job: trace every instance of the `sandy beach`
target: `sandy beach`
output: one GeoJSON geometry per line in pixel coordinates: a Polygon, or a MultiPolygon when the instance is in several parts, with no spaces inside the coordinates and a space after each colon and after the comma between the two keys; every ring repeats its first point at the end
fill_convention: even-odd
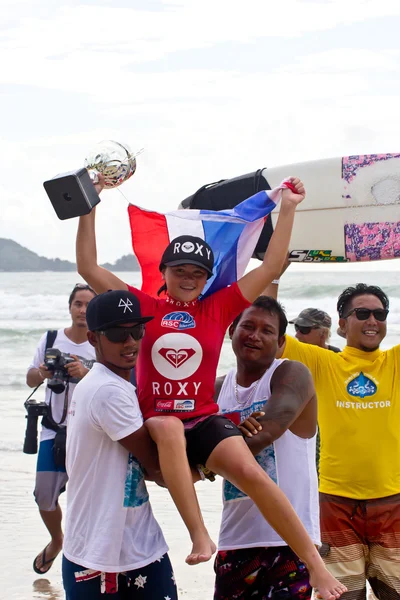
{"type": "MultiPolygon", "coordinates": [[[[24,600],[39,599],[58,600],[64,597],[61,574],[61,554],[47,575],[39,576],[31,569],[34,556],[49,542],[35,505],[32,494],[33,480],[36,456],[23,455],[20,451],[10,452],[1,451],[1,469],[0,473],[1,499],[1,531],[0,560],[4,567],[0,595],[1,600],[24,600]]],[[[212,598],[213,582],[213,562],[193,567],[186,566],[184,559],[190,549],[190,540],[167,491],[149,483],[149,489],[154,512],[162,528],[170,549],[170,555],[174,568],[180,598],[187,598],[193,600],[201,600],[212,598]]],[[[221,503],[220,499],[221,487],[220,482],[199,482],[197,488],[205,520],[215,540],[217,536],[221,503]]],[[[65,511],[65,493],[61,500],[61,506],[65,511]]],[[[5,432],[3,423],[1,433],[5,432]]]]}

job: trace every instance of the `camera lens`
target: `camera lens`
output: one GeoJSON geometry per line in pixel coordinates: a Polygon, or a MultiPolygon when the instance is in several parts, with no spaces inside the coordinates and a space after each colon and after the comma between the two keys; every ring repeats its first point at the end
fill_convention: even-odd
{"type": "Polygon", "coordinates": [[[48,388],[54,392],[56,394],[61,394],[65,389],[65,381],[63,371],[54,371],[53,378],[49,379],[47,384],[48,388]]]}

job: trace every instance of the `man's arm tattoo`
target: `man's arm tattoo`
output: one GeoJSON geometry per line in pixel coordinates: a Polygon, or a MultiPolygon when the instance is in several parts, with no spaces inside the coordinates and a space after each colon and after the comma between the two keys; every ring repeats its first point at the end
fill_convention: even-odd
{"type": "Polygon", "coordinates": [[[302,412],[315,393],[311,374],[305,366],[295,361],[285,361],[276,370],[271,381],[271,395],[262,410],[266,414],[258,419],[263,428],[261,432],[251,438],[245,439],[254,455],[256,454],[276,440],[289,428],[302,412]]]}

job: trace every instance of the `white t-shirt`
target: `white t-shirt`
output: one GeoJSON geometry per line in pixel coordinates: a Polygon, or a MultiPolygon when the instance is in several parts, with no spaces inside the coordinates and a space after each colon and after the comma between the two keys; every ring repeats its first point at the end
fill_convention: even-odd
{"type": "Polygon", "coordinates": [[[143,422],[134,386],[117,375],[101,364],[95,363],[92,369],[76,387],[70,408],[68,428],[66,466],[69,479],[65,533],[63,550],[67,559],[84,567],[102,571],[118,573],[143,567],[155,561],[168,551],[162,532],[152,512],[142,470],[139,463],[118,441],[139,429],[143,422]]]}
{"type": "MultiPolygon", "coordinates": [[[[64,329],[57,330],[57,335],[52,347],[58,349],[62,352],[76,355],[80,358],[87,368],[91,367],[95,359],[95,350],[88,341],[78,344],[69,339],[65,334],[64,329]]],[[[48,405],[51,397],[52,418],[58,423],[61,421],[63,415],[64,407],[65,391],[60,394],[56,394],[47,387],[47,378],[45,381],[46,388],[45,395],[45,401],[48,405]]],[[[36,350],[32,363],[28,366],[28,371],[32,368],[39,368],[44,361],[45,348],[47,337],[47,331],[41,338],[36,350]]],[[[40,438],[40,441],[53,439],[56,435],[54,431],[42,426],[40,438]]],[[[69,383],[68,398],[69,404],[78,380],[71,379],[69,383]]],[[[67,425],[67,419],[62,424],[67,425]]]]}
{"type": "MultiPolygon", "coordinates": [[[[257,462],[286,495],[314,543],[320,545],[318,481],[316,467],[316,437],[305,439],[293,434],[289,429],[282,436],[256,456],[257,462]]],[[[267,522],[251,499],[228,481],[224,481],[223,490],[223,511],[219,539],[219,550],[230,550],[243,548],[277,546],[287,545],[267,522]]],[[[249,417],[252,412],[260,411],[271,395],[270,383],[273,374],[283,361],[277,358],[260,380],[254,383],[248,388],[238,387],[239,405],[234,390],[236,378],[236,368],[230,371],[224,380],[218,399],[221,413],[240,411],[240,422],[249,417]]]]}

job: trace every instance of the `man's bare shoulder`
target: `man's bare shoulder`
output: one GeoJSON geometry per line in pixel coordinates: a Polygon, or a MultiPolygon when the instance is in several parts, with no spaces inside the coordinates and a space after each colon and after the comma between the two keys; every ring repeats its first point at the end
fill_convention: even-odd
{"type": "Polygon", "coordinates": [[[295,378],[299,386],[305,385],[308,387],[310,382],[312,382],[312,376],[310,371],[308,367],[301,362],[296,360],[285,359],[278,367],[275,371],[272,379],[276,382],[286,382],[295,378]]]}

